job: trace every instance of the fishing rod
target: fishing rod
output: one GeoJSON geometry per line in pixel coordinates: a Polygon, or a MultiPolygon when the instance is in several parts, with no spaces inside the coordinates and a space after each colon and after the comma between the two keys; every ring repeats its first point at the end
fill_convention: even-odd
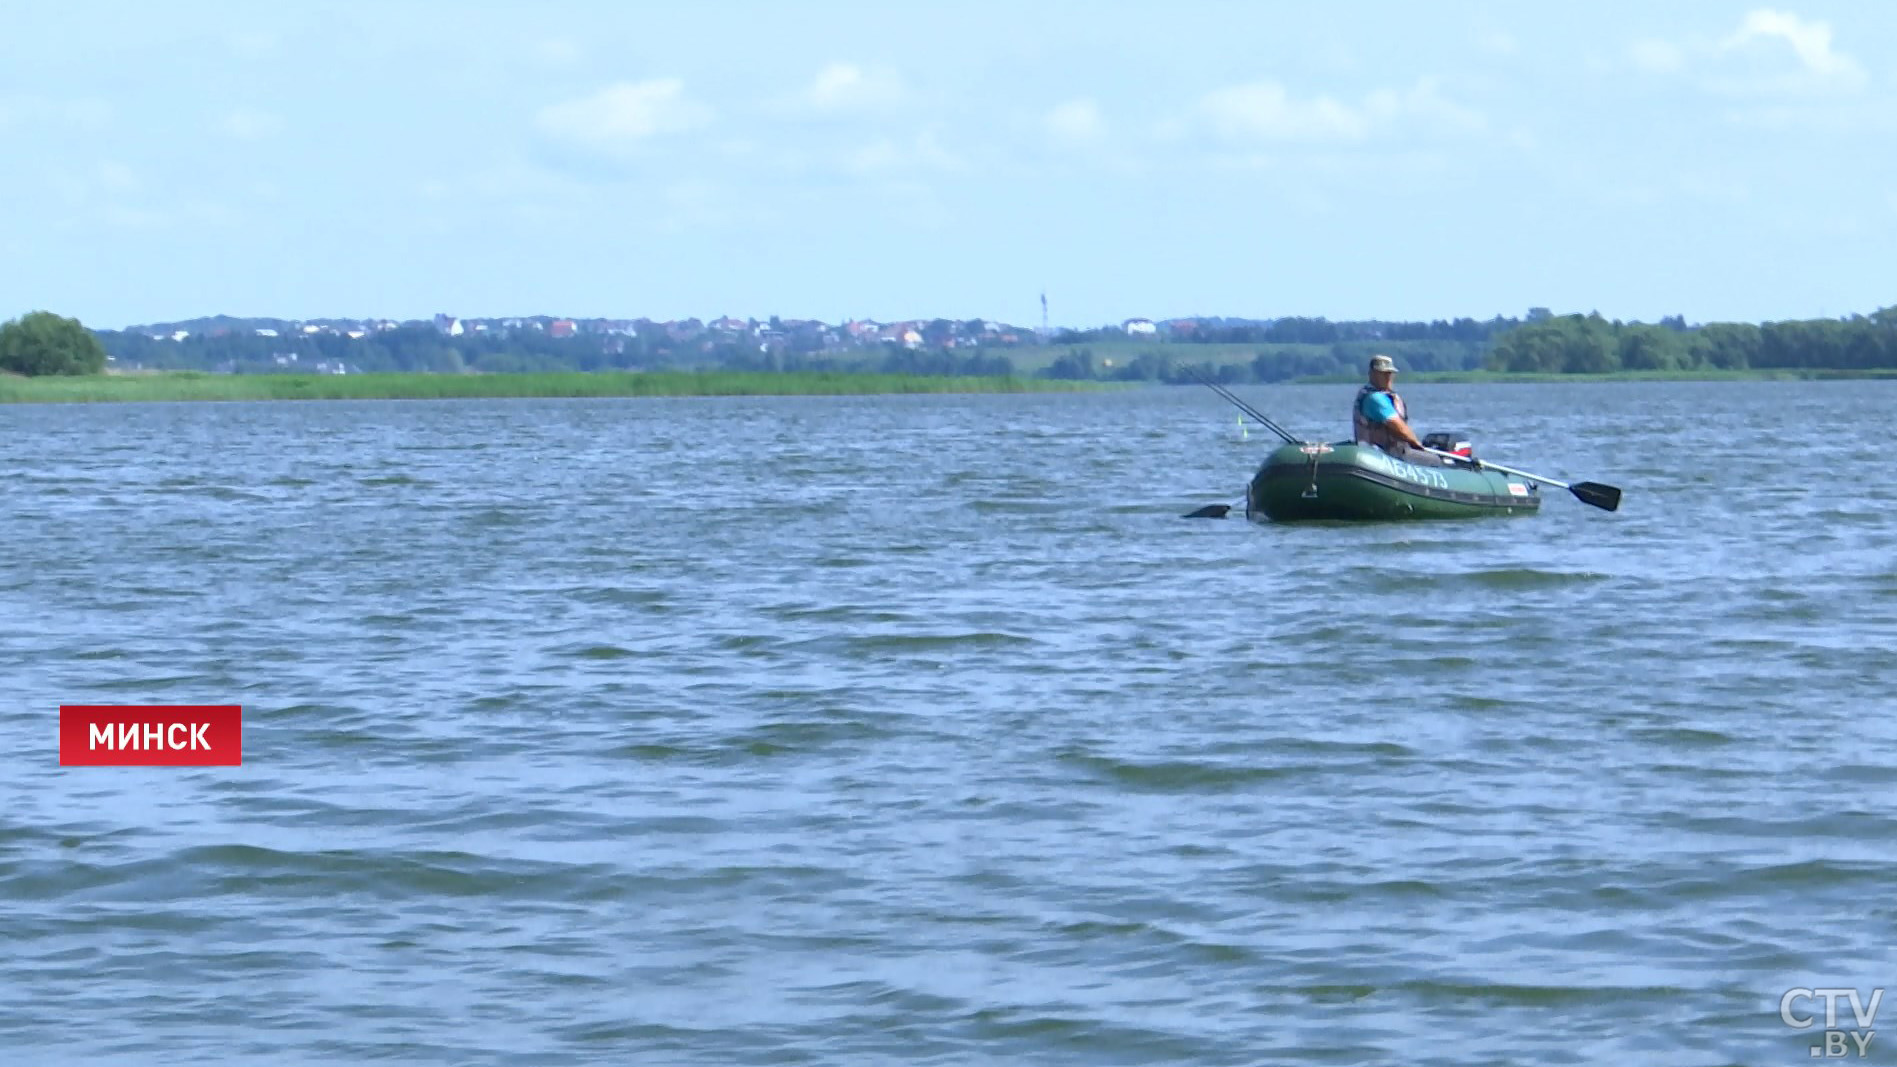
{"type": "MultiPolygon", "coordinates": [[[[1300,444],[1299,440],[1228,389],[1199,373],[1196,369],[1188,367],[1185,372],[1194,379],[1207,386],[1242,412],[1277,435],[1287,444],[1300,444]]],[[[1208,506],[1187,514],[1186,518],[1225,518],[1235,505],[1220,504],[1208,506]]]]}
{"type": "Polygon", "coordinates": [[[1267,417],[1226,388],[1203,375],[1193,368],[1186,368],[1187,373],[1202,384],[1206,385],[1247,415],[1276,434],[1287,444],[1299,444],[1300,440],[1287,432],[1267,417]]]}

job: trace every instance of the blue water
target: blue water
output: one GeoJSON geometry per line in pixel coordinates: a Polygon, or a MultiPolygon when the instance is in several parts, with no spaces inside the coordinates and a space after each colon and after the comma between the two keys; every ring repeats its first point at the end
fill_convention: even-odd
{"type": "MultiPolygon", "coordinates": [[[[1464,430],[1486,457],[1555,477],[1621,485],[1626,503],[1611,515],[1549,488],[1541,515],[1463,523],[1299,528],[1180,518],[1196,506],[1234,501],[1272,440],[1202,388],[1108,395],[17,406],[1,409],[0,602],[0,1045],[17,1064],[394,1062],[433,1064],[1795,1064],[1823,1037],[1779,1019],[1787,989],[1896,985],[1897,767],[1897,475],[1854,428],[1887,422],[1897,383],[1410,385],[1419,430],[1464,430]],[[56,709],[71,703],[242,703],[242,768],[59,768],[56,709]]],[[[1346,436],[1350,386],[1243,388],[1276,421],[1319,440],[1346,436]]],[[[1897,1063],[1881,1029],[1865,1062],[1897,1063]]]]}

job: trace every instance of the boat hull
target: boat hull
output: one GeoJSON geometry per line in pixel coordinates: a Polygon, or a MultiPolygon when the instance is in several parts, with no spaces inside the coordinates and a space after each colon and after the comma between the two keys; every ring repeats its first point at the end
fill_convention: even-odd
{"type": "Polygon", "coordinates": [[[1259,522],[1336,521],[1388,521],[1530,515],[1538,513],[1541,501],[1538,485],[1528,479],[1470,467],[1425,467],[1398,460],[1373,447],[1342,443],[1286,445],[1272,452],[1251,481],[1247,495],[1247,518],[1259,522]]]}

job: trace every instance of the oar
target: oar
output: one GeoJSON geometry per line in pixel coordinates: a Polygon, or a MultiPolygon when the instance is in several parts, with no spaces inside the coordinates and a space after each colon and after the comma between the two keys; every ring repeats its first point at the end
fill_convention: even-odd
{"type": "Polygon", "coordinates": [[[1504,466],[1479,458],[1473,459],[1434,449],[1423,449],[1434,454],[1463,462],[1474,462],[1478,468],[1491,469],[1567,490],[1582,502],[1610,512],[1617,510],[1623,491],[1614,486],[1593,482],[1584,482],[1571,484],[1504,466]]]}
{"type": "MultiPolygon", "coordinates": [[[[1227,517],[1229,512],[1237,504],[1217,504],[1206,506],[1185,514],[1183,518],[1200,518],[1223,519],[1227,517]]],[[[1245,499],[1241,497],[1241,502],[1245,499]]]]}

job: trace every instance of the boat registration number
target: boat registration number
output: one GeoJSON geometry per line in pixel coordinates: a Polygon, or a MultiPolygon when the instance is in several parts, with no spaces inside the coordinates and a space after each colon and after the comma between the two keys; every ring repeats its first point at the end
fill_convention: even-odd
{"type": "Polygon", "coordinates": [[[1447,490],[1450,484],[1441,470],[1422,467],[1394,458],[1375,450],[1367,449],[1362,454],[1368,464],[1394,476],[1399,477],[1417,484],[1447,490]]]}

